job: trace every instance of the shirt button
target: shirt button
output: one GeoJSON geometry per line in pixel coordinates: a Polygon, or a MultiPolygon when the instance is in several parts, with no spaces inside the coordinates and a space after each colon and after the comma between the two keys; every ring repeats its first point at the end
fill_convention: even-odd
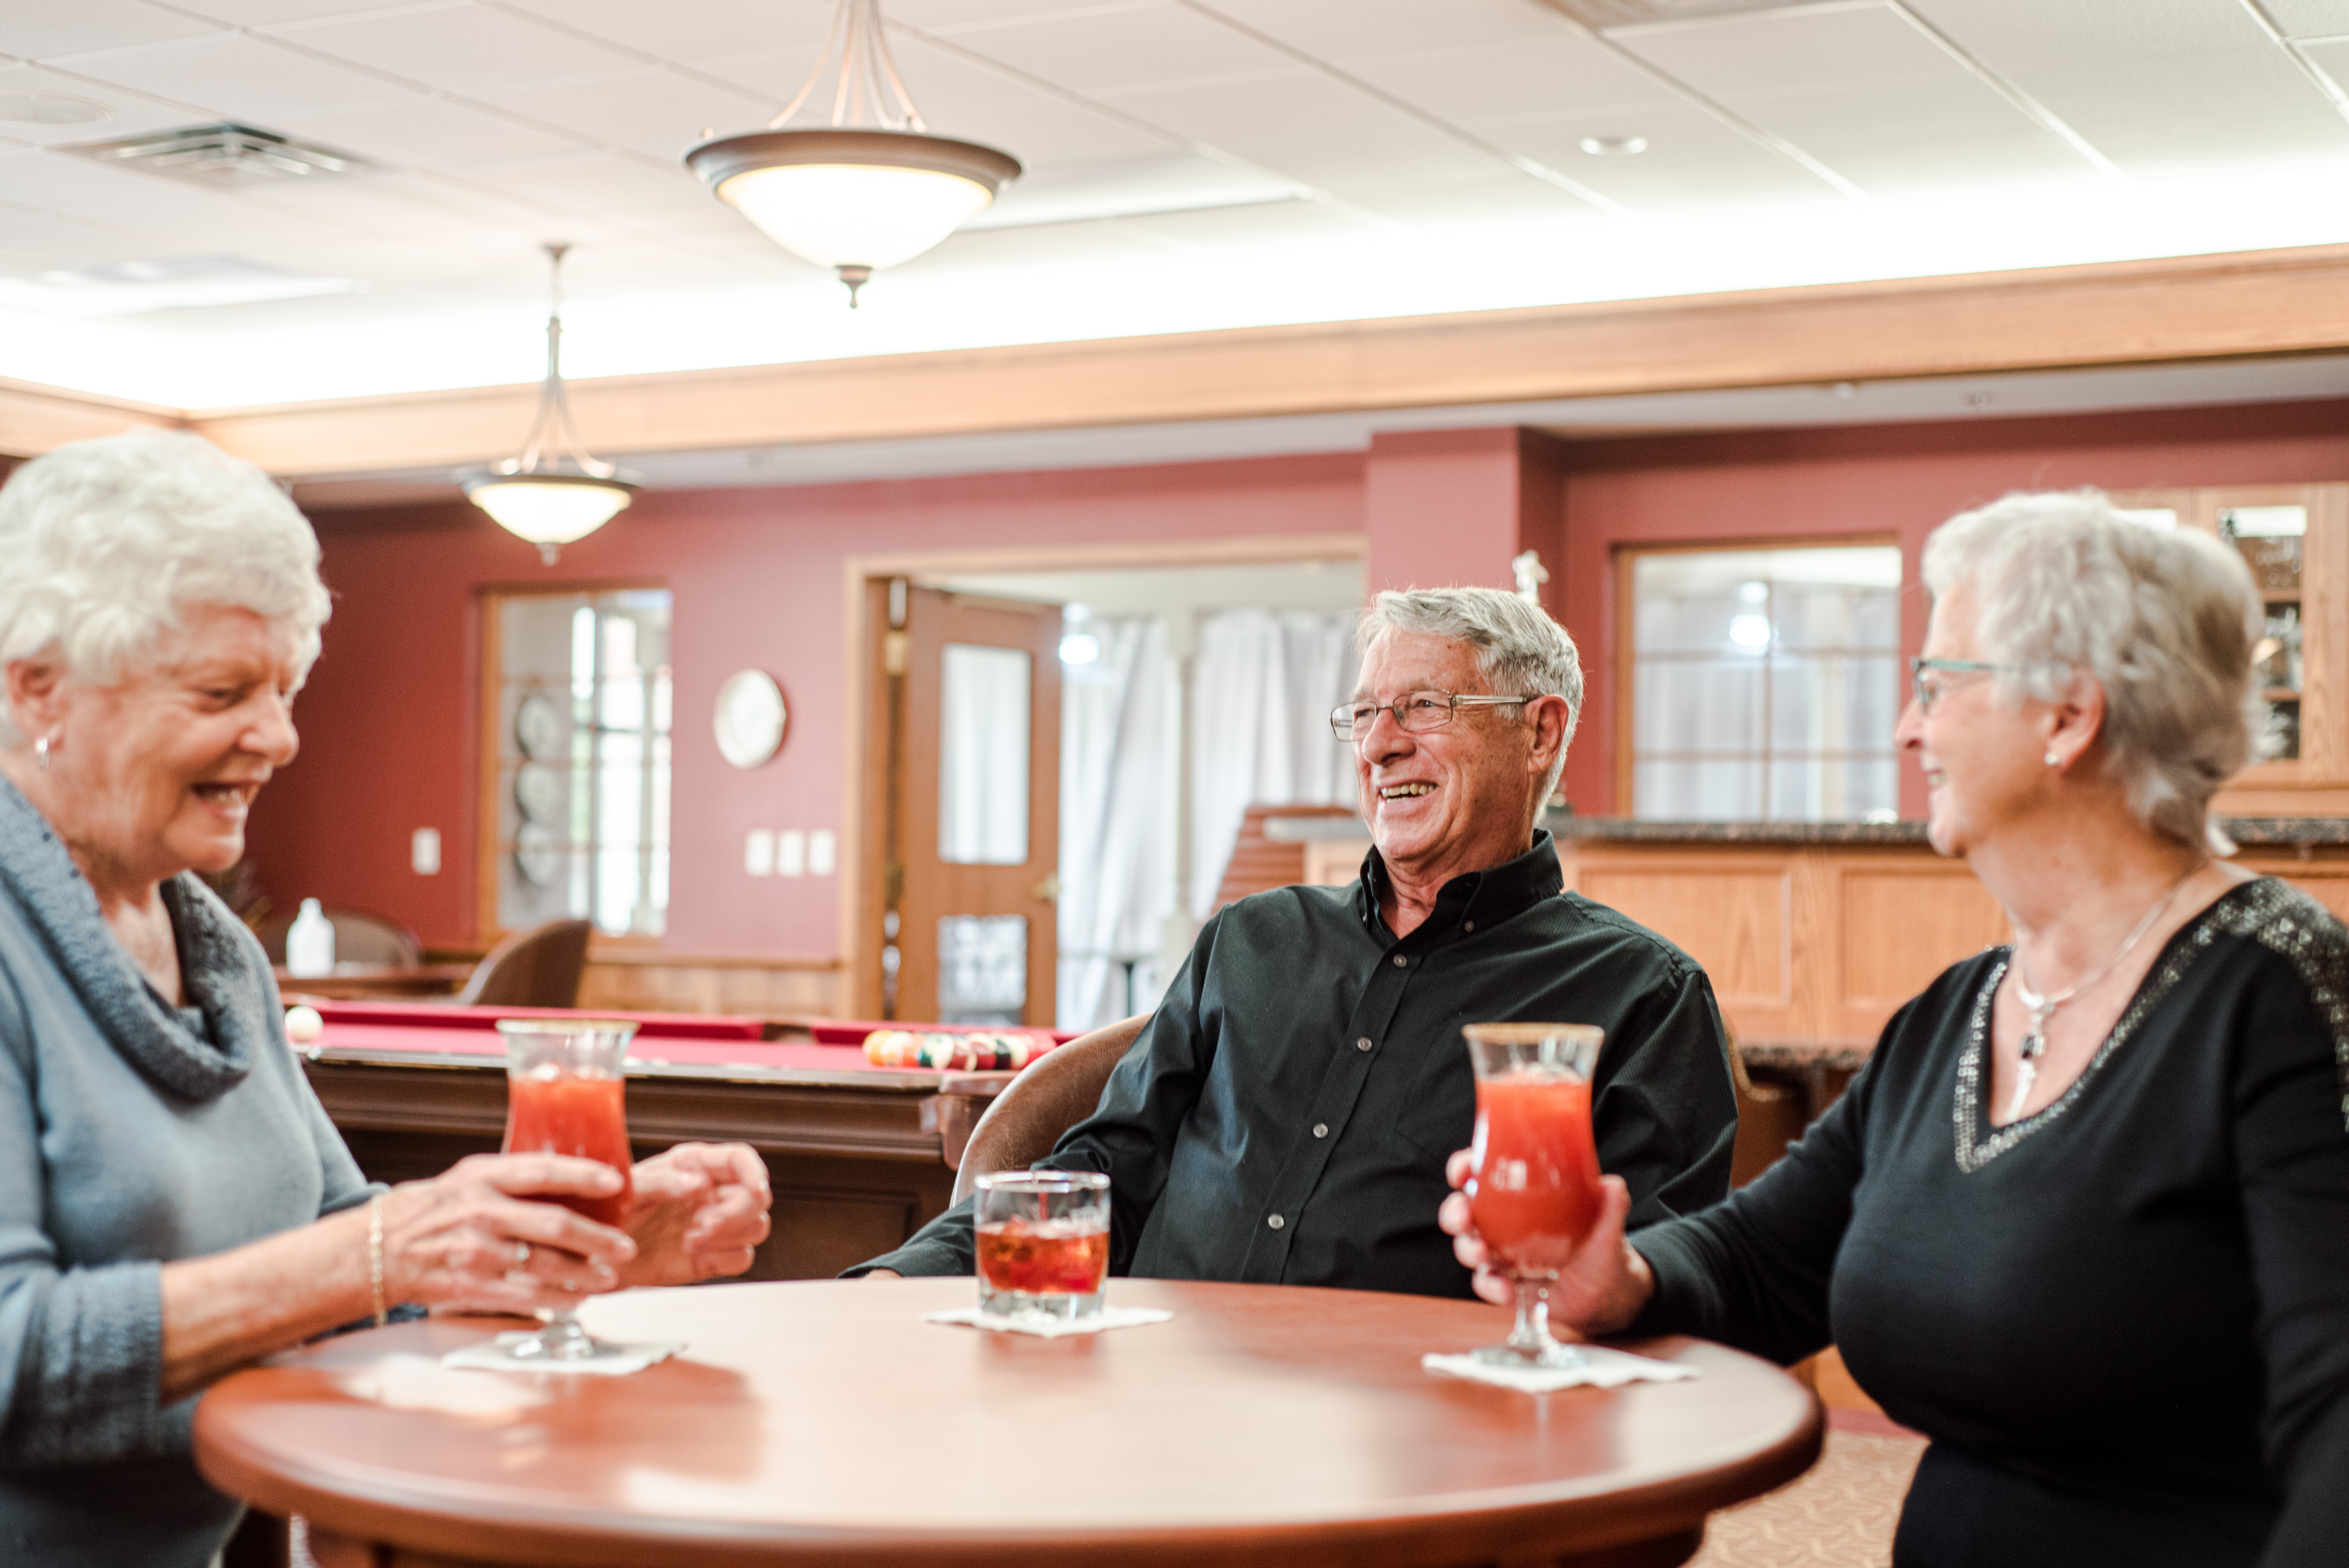
{"type": "Polygon", "coordinates": [[[1325,1123],[1316,1123],[1312,1130],[1313,1136],[1317,1139],[1323,1139],[1327,1137],[1329,1132],[1329,1126],[1325,1123]]]}
{"type": "Polygon", "coordinates": [[[1475,929],[1475,923],[1472,920],[1464,923],[1465,930],[1472,932],[1475,929]]]}
{"type": "Polygon", "coordinates": [[[1358,1038],[1357,1045],[1358,1051],[1368,1052],[1374,1048],[1372,1040],[1368,1037],[1358,1038]]]}
{"type": "Polygon", "coordinates": [[[1268,1228],[1278,1232],[1285,1227],[1285,1220],[1282,1215],[1276,1213],[1269,1216],[1267,1222],[1268,1228]]]}
{"type": "Polygon", "coordinates": [[[1392,961],[1396,967],[1406,966],[1408,962],[1407,957],[1397,954],[1392,961]]]}

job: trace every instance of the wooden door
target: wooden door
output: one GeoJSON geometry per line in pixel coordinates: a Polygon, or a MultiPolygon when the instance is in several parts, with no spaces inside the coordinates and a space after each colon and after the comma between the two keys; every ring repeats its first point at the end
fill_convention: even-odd
{"type": "Polygon", "coordinates": [[[891,1016],[910,1021],[1050,1025],[1054,1018],[1061,700],[1059,607],[967,597],[916,587],[905,593],[900,744],[892,748],[899,772],[892,789],[900,872],[885,881],[885,934],[897,950],[891,1016]]]}

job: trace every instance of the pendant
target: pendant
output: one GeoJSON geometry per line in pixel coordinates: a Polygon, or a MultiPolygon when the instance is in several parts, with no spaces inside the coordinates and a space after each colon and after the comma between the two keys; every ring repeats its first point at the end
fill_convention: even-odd
{"type": "Polygon", "coordinates": [[[2004,1119],[2011,1124],[2019,1119],[2036,1078],[2036,1065],[2027,1057],[2019,1062],[2016,1086],[2004,1119]]]}

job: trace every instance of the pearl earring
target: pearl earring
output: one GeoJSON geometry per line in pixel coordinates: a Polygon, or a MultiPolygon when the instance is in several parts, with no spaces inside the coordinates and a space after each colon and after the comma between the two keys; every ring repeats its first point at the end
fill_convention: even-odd
{"type": "Polygon", "coordinates": [[[54,742],[52,735],[45,734],[36,739],[36,749],[37,766],[44,771],[48,770],[51,765],[51,754],[54,742]]]}
{"type": "Polygon", "coordinates": [[[2061,760],[2057,751],[2051,749],[2044,754],[2044,762],[2048,766],[2052,767],[2058,766],[2061,760]]]}

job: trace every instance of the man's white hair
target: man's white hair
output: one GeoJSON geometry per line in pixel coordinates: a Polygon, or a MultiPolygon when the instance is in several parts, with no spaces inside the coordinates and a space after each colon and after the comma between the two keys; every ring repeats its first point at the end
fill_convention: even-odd
{"type": "Polygon", "coordinates": [[[180,623],[181,607],[206,603],[241,607],[293,627],[298,675],[305,675],[318,651],[331,601],[318,575],[319,548],[312,528],[285,494],[264,473],[189,432],[142,431],[66,445],[19,468],[0,490],[0,661],[28,658],[55,648],[76,678],[109,685],[180,623]]]}
{"type": "Polygon", "coordinates": [[[1517,696],[1559,696],[1567,701],[1568,716],[1561,743],[1540,794],[1545,801],[1554,793],[1583,704],[1583,677],[1576,647],[1568,632],[1535,603],[1515,593],[1486,587],[1452,587],[1380,592],[1362,614],[1357,630],[1359,645],[1365,651],[1379,634],[1388,630],[1439,636],[1464,642],[1475,649],[1477,669],[1493,695],[1517,696]]]}
{"type": "Polygon", "coordinates": [[[2242,558],[2218,540],[2190,529],[2160,530],[2122,517],[2100,490],[2017,494],[1952,518],[1928,538],[1922,559],[1924,580],[1938,602],[1961,585],[1972,592],[1981,658],[2014,668],[1997,678],[2007,699],[2062,700],[2077,673],[2093,678],[2105,689],[2106,713],[2101,736],[2107,775],[2122,785],[2137,819],[2171,839],[2229,854],[2234,848],[2207,818],[2209,796],[2257,754],[2269,720],[2254,679],[2251,651],[2263,632],[2263,603],[2242,558]]]}

